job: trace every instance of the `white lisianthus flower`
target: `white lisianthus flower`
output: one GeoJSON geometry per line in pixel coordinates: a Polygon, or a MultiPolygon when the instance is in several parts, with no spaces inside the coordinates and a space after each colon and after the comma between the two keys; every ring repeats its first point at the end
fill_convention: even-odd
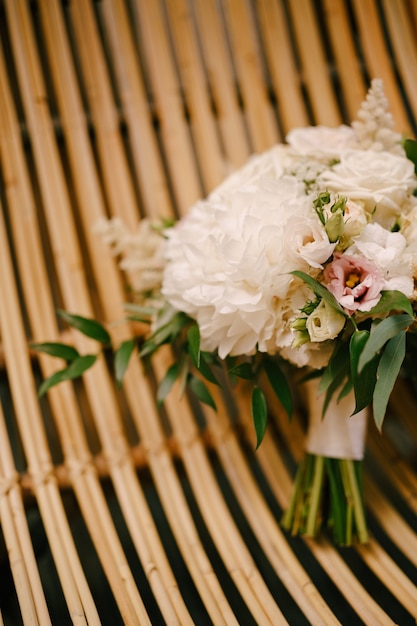
{"type": "Polygon", "coordinates": [[[401,225],[401,232],[407,240],[407,244],[409,245],[417,241],[417,199],[414,195],[407,199],[409,200],[404,204],[402,213],[400,217],[399,222],[401,225]]]}
{"type": "Polygon", "coordinates": [[[328,340],[334,339],[341,331],[344,328],[346,320],[344,316],[322,299],[320,303],[307,318],[306,327],[312,342],[322,342],[328,340]]]}
{"type": "Polygon", "coordinates": [[[330,242],[326,231],[313,211],[311,217],[301,216],[295,216],[288,219],[286,226],[286,235],[284,241],[284,248],[286,256],[294,262],[293,270],[304,270],[310,267],[315,268],[322,268],[324,263],[329,259],[332,254],[336,244],[330,242]]]}
{"type": "Polygon", "coordinates": [[[399,232],[391,232],[383,228],[378,223],[366,225],[360,235],[354,238],[354,243],[349,249],[349,254],[360,256],[373,261],[379,271],[384,278],[385,282],[384,290],[398,290],[404,293],[409,298],[413,292],[413,269],[406,251],[407,241],[405,237],[399,232]]]}
{"type": "Polygon", "coordinates": [[[412,162],[406,158],[401,156],[382,151],[373,151],[349,150],[342,154],[341,161],[332,168],[323,172],[320,176],[320,180],[324,187],[341,195],[346,195],[352,200],[363,203],[366,210],[373,220],[388,228],[392,228],[401,213],[402,206],[417,186],[417,180],[412,162]]]}
{"type": "Polygon", "coordinates": [[[368,218],[364,208],[363,203],[355,202],[350,199],[348,199],[346,204],[344,218],[344,230],[342,238],[342,247],[346,247],[350,244],[353,237],[359,235],[368,222],[368,218]]]}
{"type": "MultiPolygon", "coordinates": [[[[417,279],[417,198],[413,197],[410,203],[409,209],[406,214],[401,216],[401,232],[405,238],[407,243],[406,249],[404,253],[404,258],[407,259],[411,267],[413,276],[417,279]]],[[[417,299],[416,294],[413,299],[417,299]]]]}
{"type": "Polygon", "coordinates": [[[322,342],[312,342],[306,343],[296,348],[291,346],[282,348],[280,351],[280,356],[299,368],[306,367],[314,369],[321,369],[327,365],[334,349],[334,344],[330,341],[326,341],[322,342]]]}
{"type": "Polygon", "coordinates": [[[334,159],[338,159],[343,151],[355,146],[355,136],[352,128],[346,125],[341,125],[335,128],[331,128],[319,125],[320,126],[294,128],[286,135],[286,142],[300,155],[311,156],[316,159],[323,159],[327,161],[334,159]]]}

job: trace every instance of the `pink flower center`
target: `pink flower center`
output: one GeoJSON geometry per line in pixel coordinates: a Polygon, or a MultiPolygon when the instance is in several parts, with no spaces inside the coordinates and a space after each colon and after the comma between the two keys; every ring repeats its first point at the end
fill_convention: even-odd
{"type": "Polygon", "coordinates": [[[382,275],[376,267],[373,262],[363,258],[344,254],[346,255],[335,255],[334,259],[326,268],[324,272],[324,277],[328,288],[342,307],[350,314],[357,310],[360,311],[369,311],[379,301],[385,282],[382,275]]]}

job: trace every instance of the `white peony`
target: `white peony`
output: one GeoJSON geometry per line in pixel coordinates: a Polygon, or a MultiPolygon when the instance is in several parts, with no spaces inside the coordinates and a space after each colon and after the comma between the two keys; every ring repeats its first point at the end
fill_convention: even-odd
{"type": "Polygon", "coordinates": [[[310,267],[315,268],[322,268],[324,263],[329,259],[332,254],[336,244],[330,242],[327,234],[323,226],[313,211],[309,211],[311,215],[298,215],[289,218],[286,224],[286,232],[284,240],[284,249],[286,257],[292,260],[293,264],[293,270],[301,270],[308,271],[310,267]]]}
{"type": "Polygon", "coordinates": [[[352,200],[363,203],[366,210],[373,220],[388,228],[392,227],[401,213],[402,207],[417,186],[417,177],[415,176],[413,163],[405,157],[381,151],[372,151],[350,150],[342,154],[341,161],[332,168],[323,172],[320,176],[320,180],[323,186],[342,195],[346,195],[352,200]]]}

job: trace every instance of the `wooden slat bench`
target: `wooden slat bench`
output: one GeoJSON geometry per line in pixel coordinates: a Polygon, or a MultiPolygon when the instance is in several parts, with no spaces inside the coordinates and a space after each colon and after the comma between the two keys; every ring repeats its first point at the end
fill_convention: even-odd
{"type": "MultiPolygon", "coordinates": [[[[101,216],[118,216],[133,230],[141,216],[178,217],[250,156],[282,140],[292,127],[310,124],[335,125],[353,120],[372,77],[382,77],[398,131],[417,135],[417,0],[0,0],[0,336],[1,340],[0,469],[0,624],[68,624],[261,624],[414,624],[417,618],[417,399],[403,380],[395,392],[382,438],[370,424],[366,463],[366,497],[371,540],[366,547],[337,549],[324,537],[314,542],[288,537],[278,525],[289,499],[296,463],[302,456],[304,424],[301,414],[290,422],[271,398],[271,425],[257,453],[245,391],[237,397],[233,411],[218,392],[216,413],[170,395],[162,412],[156,408],[153,379],[145,376],[138,360],[131,363],[122,390],[117,389],[103,358],[79,382],[60,384],[39,401],[36,387],[57,368],[52,359],[29,351],[29,342],[68,338],[57,319],[57,309],[99,318],[111,325],[122,317],[126,294],[123,275],[93,228],[101,216]]],[[[161,378],[171,357],[168,350],[154,361],[154,375],[161,378]]],[[[69,338],[82,353],[93,350],[91,341],[74,332],[69,338]]],[[[130,337],[127,326],[114,324],[111,331],[116,342],[130,337]]]]}

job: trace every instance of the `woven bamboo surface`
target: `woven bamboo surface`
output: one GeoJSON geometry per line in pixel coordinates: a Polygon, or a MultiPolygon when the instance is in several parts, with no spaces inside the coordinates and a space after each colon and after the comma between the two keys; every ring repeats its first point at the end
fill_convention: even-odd
{"type": "MultiPolygon", "coordinates": [[[[1,337],[0,434],[0,625],[130,624],[297,624],[414,624],[417,616],[417,400],[405,383],[396,391],[382,438],[370,427],[366,461],[366,495],[371,541],[365,548],[336,549],[324,538],[315,542],[290,538],[280,529],[279,518],[288,502],[296,464],[302,455],[304,421],[296,416],[291,425],[271,398],[271,424],[264,442],[257,452],[244,388],[232,407],[218,394],[218,413],[201,409],[172,392],[162,413],[154,402],[154,381],[144,375],[139,361],[132,362],[122,389],[116,390],[104,358],[76,384],[62,383],[39,402],[36,387],[57,368],[53,359],[31,354],[27,342],[70,339],[82,353],[94,350],[90,341],[57,325],[57,307],[111,323],[121,318],[126,294],[122,274],[93,229],[101,216],[119,216],[133,229],[141,216],[179,216],[255,152],[282,140],[291,127],[309,124],[335,125],[353,119],[372,77],[382,77],[398,130],[417,134],[417,0],[1,0],[0,113],[0,333],[1,337]]],[[[161,378],[172,358],[168,350],[154,362],[154,376],[161,378]]],[[[114,325],[111,332],[117,342],[130,336],[126,325],[114,325]]]]}

